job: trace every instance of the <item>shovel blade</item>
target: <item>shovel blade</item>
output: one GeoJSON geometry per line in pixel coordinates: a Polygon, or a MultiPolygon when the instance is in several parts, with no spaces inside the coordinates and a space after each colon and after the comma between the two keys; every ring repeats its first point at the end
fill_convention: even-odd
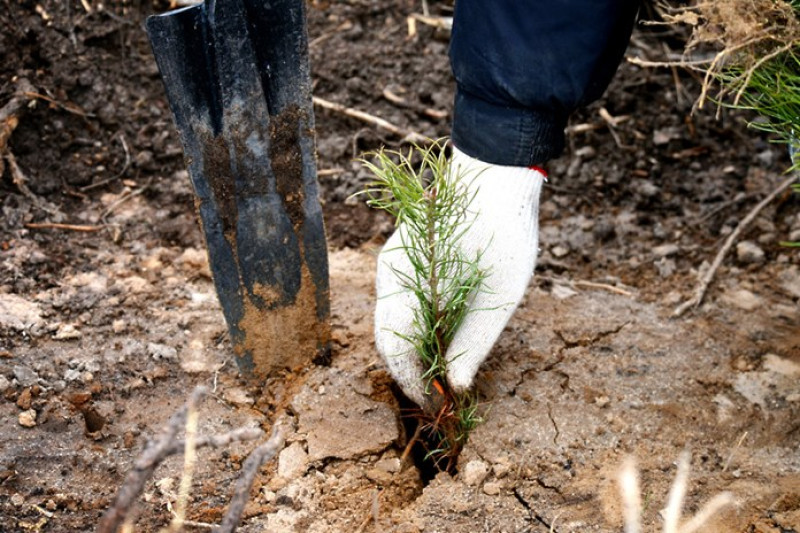
{"type": "Polygon", "coordinates": [[[263,378],[281,369],[290,369],[328,357],[330,341],[328,264],[326,242],[316,176],[314,129],[303,0],[208,0],[200,4],[147,19],[147,30],[181,139],[209,254],[209,262],[240,370],[263,378]]]}

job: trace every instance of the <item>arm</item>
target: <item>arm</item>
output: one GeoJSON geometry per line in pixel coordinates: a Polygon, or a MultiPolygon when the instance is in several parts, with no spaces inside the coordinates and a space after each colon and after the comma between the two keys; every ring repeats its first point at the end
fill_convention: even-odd
{"type": "Polygon", "coordinates": [[[487,163],[515,166],[539,165],[560,154],[564,145],[564,130],[569,115],[578,107],[586,105],[602,95],[616,70],[626,48],[640,4],[639,0],[551,0],[547,1],[503,0],[459,0],[456,5],[450,53],[451,64],[457,84],[452,138],[454,144],[467,154],[487,163]]]}

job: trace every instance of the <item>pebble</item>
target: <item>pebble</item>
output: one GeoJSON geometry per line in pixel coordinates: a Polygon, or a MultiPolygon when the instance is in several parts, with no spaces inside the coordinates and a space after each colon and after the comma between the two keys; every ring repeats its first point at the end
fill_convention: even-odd
{"type": "Polygon", "coordinates": [[[25,388],[19,395],[17,399],[16,404],[20,409],[24,410],[28,410],[31,408],[32,398],[31,388],[25,388]]]}
{"type": "Polygon", "coordinates": [[[300,442],[295,442],[280,452],[278,462],[278,475],[286,479],[293,479],[303,475],[308,465],[308,455],[300,442]]]}
{"type": "Polygon", "coordinates": [[[73,340],[78,339],[82,337],[82,332],[75,327],[74,325],[70,324],[60,324],[53,338],[56,340],[73,340]]]}
{"type": "Polygon", "coordinates": [[[392,475],[386,472],[376,468],[372,468],[365,472],[366,477],[377,484],[385,486],[391,484],[392,479],[392,475]]]}
{"type": "Polygon", "coordinates": [[[21,426],[29,428],[36,426],[36,418],[37,414],[34,409],[29,409],[24,411],[19,414],[18,421],[21,426]]]}
{"type": "Polygon", "coordinates": [[[482,483],[488,475],[488,468],[485,462],[478,460],[472,460],[465,465],[461,473],[461,480],[469,486],[476,486],[482,483]]]}
{"type": "Polygon", "coordinates": [[[149,355],[155,360],[172,360],[177,359],[177,350],[173,347],[164,344],[156,343],[148,343],[147,348],[149,355]]]}
{"type": "Polygon", "coordinates": [[[10,498],[11,502],[14,506],[18,507],[22,506],[25,502],[25,498],[20,494],[19,493],[15,493],[10,498]]]}
{"type": "Polygon", "coordinates": [[[376,468],[385,472],[390,473],[396,473],[400,471],[401,467],[401,460],[397,457],[392,457],[388,458],[384,458],[375,463],[375,468],[376,468]]]}
{"type": "Polygon", "coordinates": [[[69,369],[65,372],[64,376],[64,380],[68,382],[76,381],[77,380],[81,378],[82,371],[75,369],[69,369]]]}
{"type": "Polygon", "coordinates": [[[7,389],[8,390],[11,385],[11,383],[4,375],[0,375],[0,394],[1,394],[5,393],[7,389]]]}
{"type": "Polygon", "coordinates": [[[511,464],[508,458],[502,457],[492,466],[492,470],[496,478],[500,478],[504,477],[510,472],[511,468],[511,464]]]}
{"type": "Polygon", "coordinates": [[[499,481],[487,482],[483,487],[483,491],[486,495],[493,496],[499,495],[501,491],[502,487],[501,483],[499,481]]]}
{"type": "Polygon", "coordinates": [[[722,300],[735,307],[747,311],[752,311],[762,306],[763,302],[762,298],[747,289],[741,289],[726,293],[722,296],[722,300]]]}
{"type": "Polygon", "coordinates": [[[673,243],[668,243],[653,248],[653,252],[655,256],[660,258],[664,257],[668,257],[677,254],[680,250],[679,246],[673,243]]]}
{"type": "Polygon", "coordinates": [[[741,263],[750,264],[762,263],[765,258],[765,253],[758,245],[751,241],[743,241],[737,244],[736,249],[737,258],[741,263]]]}
{"type": "Polygon", "coordinates": [[[800,298],[800,270],[796,267],[792,267],[779,274],[780,286],[786,293],[796,298],[800,298]]]}
{"type": "Polygon", "coordinates": [[[28,367],[23,365],[13,366],[13,375],[21,387],[29,387],[37,383],[39,379],[38,375],[35,371],[28,367]]]}
{"type": "Polygon", "coordinates": [[[561,258],[567,256],[565,255],[569,254],[569,249],[564,246],[560,245],[555,245],[551,250],[552,255],[557,258],[561,258]]]}

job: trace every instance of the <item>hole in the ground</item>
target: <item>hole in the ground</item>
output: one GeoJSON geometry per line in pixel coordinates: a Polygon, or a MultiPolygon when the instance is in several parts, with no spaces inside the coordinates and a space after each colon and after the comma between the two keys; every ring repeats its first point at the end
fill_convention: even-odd
{"type": "MultiPolygon", "coordinates": [[[[424,487],[428,485],[439,472],[446,470],[452,474],[457,473],[457,456],[452,457],[451,460],[437,463],[435,459],[431,457],[430,450],[435,450],[439,444],[429,432],[421,431],[416,440],[412,445],[410,452],[410,456],[419,472],[424,487]]],[[[408,398],[396,384],[392,382],[391,390],[398,402],[400,409],[402,423],[404,427],[406,438],[405,446],[407,446],[417,433],[419,425],[425,422],[418,415],[420,409],[413,401],[408,398]]]]}

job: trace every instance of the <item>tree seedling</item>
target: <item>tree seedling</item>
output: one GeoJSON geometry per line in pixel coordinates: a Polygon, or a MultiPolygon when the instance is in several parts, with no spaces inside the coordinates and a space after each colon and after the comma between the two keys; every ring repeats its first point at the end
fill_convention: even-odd
{"type": "Polygon", "coordinates": [[[440,406],[436,412],[430,413],[420,410],[414,415],[419,418],[417,431],[409,446],[418,438],[426,445],[427,457],[441,470],[451,470],[471,431],[481,422],[477,395],[472,392],[458,393],[450,389],[446,377],[448,347],[467,313],[472,296],[481,289],[488,273],[478,267],[480,256],[467,257],[458,245],[470,225],[469,208],[474,197],[467,185],[468,176],[462,176],[450,167],[443,139],[424,146],[416,145],[406,153],[382,150],[371,154],[372,160],[361,160],[375,176],[364,192],[368,206],[386,211],[396,219],[396,226],[401,236],[401,248],[411,266],[410,271],[392,268],[403,289],[413,294],[416,302],[413,318],[413,332],[409,335],[396,334],[407,340],[422,363],[424,369],[425,393],[435,396],[433,404],[440,406]]]}

